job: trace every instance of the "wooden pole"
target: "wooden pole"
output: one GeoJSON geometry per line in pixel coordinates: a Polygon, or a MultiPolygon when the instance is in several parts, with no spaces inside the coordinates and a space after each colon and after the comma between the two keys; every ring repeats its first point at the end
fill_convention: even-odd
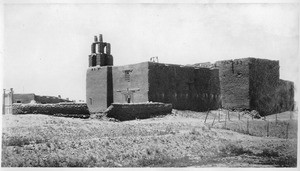
{"type": "Polygon", "coordinates": [[[269,122],[267,120],[267,138],[269,135],[269,122]]]}
{"type": "Polygon", "coordinates": [[[219,108],[218,118],[218,122],[220,122],[220,110],[219,108]]]}
{"type": "Polygon", "coordinates": [[[225,117],[225,129],[226,127],[227,117],[225,117]]]}
{"type": "Polygon", "coordinates": [[[229,114],[230,116],[229,110],[228,108],[228,119],[230,122],[230,117],[229,114]]]}
{"type": "Polygon", "coordinates": [[[277,125],[277,114],[275,115],[276,117],[275,122],[277,125]]]}
{"type": "Polygon", "coordinates": [[[215,116],[214,118],[211,126],[213,127],[215,119],[215,116]]]}
{"type": "Polygon", "coordinates": [[[287,124],[286,133],[286,139],[288,139],[288,135],[289,123],[287,124]]]}
{"type": "Polygon", "coordinates": [[[249,134],[249,119],[247,117],[247,134],[249,134]]]}
{"type": "Polygon", "coordinates": [[[238,112],[238,118],[240,121],[240,112],[238,112]]]}
{"type": "Polygon", "coordinates": [[[209,109],[206,115],[204,123],[206,123],[207,118],[209,113],[209,109]]]}

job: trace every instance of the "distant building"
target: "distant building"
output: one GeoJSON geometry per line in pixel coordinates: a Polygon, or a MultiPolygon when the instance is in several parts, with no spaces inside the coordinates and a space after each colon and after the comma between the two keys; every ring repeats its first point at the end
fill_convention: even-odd
{"type": "Polygon", "coordinates": [[[34,102],[43,104],[50,103],[54,103],[67,102],[71,102],[70,100],[66,99],[61,99],[59,95],[59,97],[51,96],[44,96],[36,95],[32,93],[28,93],[30,94],[13,94],[13,103],[20,103],[25,104],[33,102],[31,101],[36,101],[34,102]]]}

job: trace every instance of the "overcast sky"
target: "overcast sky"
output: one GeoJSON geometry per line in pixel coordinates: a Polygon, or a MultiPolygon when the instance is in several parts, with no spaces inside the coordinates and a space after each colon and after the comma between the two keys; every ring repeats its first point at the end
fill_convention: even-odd
{"type": "Polygon", "coordinates": [[[14,88],[16,93],[34,93],[40,95],[50,95],[55,96],[60,95],[64,98],[68,97],[75,100],[85,100],[85,82],[91,43],[94,35],[103,34],[104,41],[111,43],[111,47],[115,65],[123,65],[148,61],[153,56],[158,56],[161,63],[190,64],[202,62],[214,62],[218,60],[253,57],[275,60],[280,60],[280,68],[281,78],[297,82],[298,69],[299,31],[298,4],[292,4],[4,4],[4,52],[3,71],[4,79],[3,88],[14,88]]]}

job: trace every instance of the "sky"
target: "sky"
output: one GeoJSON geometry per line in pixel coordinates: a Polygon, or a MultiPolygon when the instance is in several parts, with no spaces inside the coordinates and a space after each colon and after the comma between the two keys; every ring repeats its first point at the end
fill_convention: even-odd
{"type": "Polygon", "coordinates": [[[205,3],[193,4],[174,3],[170,4],[151,4],[132,3],[128,4],[94,3],[49,3],[45,4],[31,3],[5,3],[3,7],[3,23],[4,32],[2,68],[3,76],[3,88],[14,88],[15,93],[34,93],[39,95],[62,96],[62,98],[69,98],[73,100],[85,100],[86,72],[88,65],[88,59],[94,35],[103,34],[104,41],[111,43],[111,52],[114,58],[114,65],[124,65],[149,61],[150,57],[158,56],[160,62],[178,64],[191,64],[203,62],[213,62],[221,60],[251,57],[279,60],[280,64],[280,78],[298,83],[299,29],[299,21],[298,4],[255,4],[225,3],[209,4],[205,3]]]}

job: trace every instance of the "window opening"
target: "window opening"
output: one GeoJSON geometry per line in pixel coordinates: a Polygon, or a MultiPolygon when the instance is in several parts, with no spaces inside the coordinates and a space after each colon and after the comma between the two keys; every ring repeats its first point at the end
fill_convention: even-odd
{"type": "Polygon", "coordinates": [[[124,70],[125,76],[125,81],[130,82],[130,73],[133,71],[131,70],[124,70]]]}

